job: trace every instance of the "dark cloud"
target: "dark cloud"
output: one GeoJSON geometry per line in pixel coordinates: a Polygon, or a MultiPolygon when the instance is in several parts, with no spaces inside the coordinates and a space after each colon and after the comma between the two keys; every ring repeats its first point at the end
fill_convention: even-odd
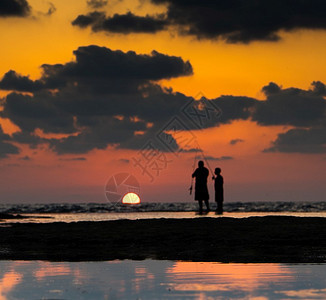
{"type": "Polygon", "coordinates": [[[255,99],[247,97],[227,96],[222,96],[218,98],[213,100],[212,100],[216,106],[218,106],[222,112],[218,120],[219,123],[229,123],[234,120],[245,120],[250,118],[252,113],[253,108],[260,102],[255,99]]]}
{"type": "Polygon", "coordinates": [[[278,41],[280,38],[279,33],[281,30],[292,31],[299,29],[326,29],[326,5],[325,1],[319,0],[269,0],[265,1],[247,0],[222,0],[216,1],[204,0],[150,0],[155,4],[167,4],[167,21],[171,24],[178,27],[181,33],[198,37],[196,38],[219,39],[223,39],[230,43],[248,43],[254,41],[278,41]]]}
{"type": "Polygon", "coordinates": [[[46,133],[73,133],[77,131],[74,125],[74,116],[60,109],[60,108],[56,102],[57,98],[50,93],[42,92],[35,97],[27,95],[12,93],[7,96],[2,115],[8,118],[23,130],[23,133],[28,132],[33,133],[37,128],[41,129],[46,133]]]}
{"type": "Polygon", "coordinates": [[[72,25],[82,27],[80,28],[85,28],[98,22],[102,22],[101,23],[105,20],[105,14],[104,12],[100,12],[94,11],[96,12],[92,12],[86,15],[79,15],[72,23],[72,25]]]}
{"type": "Polygon", "coordinates": [[[18,74],[12,70],[6,73],[0,82],[0,89],[20,91],[35,92],[44,89],[55,89],[62,88],[67,85],[75,86],[78,89],[91,88],[93,93],[109,92],[113,93],[114,90],[123,91],[137,91],[140,86],[148,84],[152,81],[190,75],[193,73],[191,64],[187,61],[183,61],[180,57],[165,55],[153,50],[150,55],[139,55],[132,51],[125,53],[119,50],[114,51],[104,47],[91,46],[80,47],[73,53],[76,57],[76,61],[65,64],[50,65],[46,64],[42,65],[43,73],[41,79],[34,81],[27,76],[23,76],[18,74]]]}
{"type": "Polygon", "coordinates": [[[309,90],[305,90],[294,88],[283,89],[272,82],[261,90],[267,95],[267,101],[261,101],[257,106],[253,114],[253,120],[257,121],[259,125],[289,125],[297,127],[278,135],[277,139],[273,142],[271,147],[263,151],[266,152],[304,153],[325,153],[326,137],[326,102],[324,98],[326,94],[325,85],[318,81],[312,83],[312,88],[309,90]]]}
{"type": "MultiPolygon", "coordinates": [[[[207,160],[216,161],[218,161],[233,160],[234,158],[230,156],[212,157],[214,156],[205,156],[206,161],[207,160]]],[[[196,159],[205,159],[202,156],[197,156],[196,159]]]]}
{"type": "Polygon", "coordinates": [[[94,9],[101,8],[107,5],[108,3],[108,1],[106,0],[87,0],[87,5],[92,8],[94,9]]]}
{"type": "Polygon", "coordinates": [[[19,160],[28,161],[29,161],[32,159],[28,156],[23,156],[25,157],[20,157],[19,160]]]}
{"type": "Polygon", "coordinates": [[[116,145],[122,148],[140,148],[144,138],[155,135],[158,129],[171,115],[175,114],[180,107],[188,98],[181,94],[174,93],[155,84],[157,80],[189,75],[193,72],[189,62],[185,62],[179,57],[169,56],[153,51],[151,55],[141,55],[131,52],[113,51],[109,49],[95,46],[81,47],[75,51],[76,61],[65,64],[49,65],[43,65],[43,76],[38,80],[34,81],[25,76],[19,75],[13,71],[6,73],[0,83],[1,89],[29,92],[34,93],[28,95],[15,92],[9,94],[6,98],[1,116],[8,118],[23,131],[14,134],[14,139],[22,143],[26,143],[34,147],[38,144],[46,142],[58,153],[84,153],[94,149],[105,149],[108,144],[116,145]],[[36,129],[40,129],[45,133],[63,133],[70,136],[60,139],[50,139],[38,137],[35,133],[36,129]]]}
{"type": "Polygon", "coordinates": [[[325,84],[321,83],[323,82],[317,81],[313,81],[311,85],[312,85],[312,90],[315,95],[320,96],[326,96],[326,88],[325,84]]]}
{"type": "Polygon", "coordinates": [[[192,153],[203,152],[197,148],[191,148],[189,149],[183,149],[179,152],[188,153],[192,153]]]}
{"type": "Polygon", "coordinates": [[[326,102],[321,93],[323,90],[323,83],[313,82],[313,89],[309,90],[304,90],[295,88],[282,89],[272,82],[261,90],[267,95],[267,100],[258,102],[252,115],[252,119],[262,125],[283,125],[306,126],[311,126],[320,122],[325,116],[326,102]]]}
{"type": "Polygon", "coordinates": [[[285,133],[279,134],[278,138],[274,141],[272,147],[264,150],[264,152],[274,152],[297,153],[326,153],[326,123],[324,126],[314,127],[309,129],[305,129],[299,128],[289,130],[285,133]]]}
{"type": "Polygon", "coordinates": [[[15,71],[11,70],[5,74],[0,82],[0,89],[5,90],[11,90],[29,92],[33,92],[44,88],[44,84],[41,81],[37,80],[35,81],[31,80],[28,76],[24,76],[17,74],[15,71]]]}
{"type": "Polygon", "coordinates": [[[73,158],[62,158],[59,160],[64,161],[84,161],[88,160],[84,157],[75,157],[73,158]]]}
{"type": "MultiPolygon", "coordinates": [[[[36,136],[33,132],[29,132],[24,130],[14,133],[12,136],[12,140],[14,140],[16,142],[23,144],[27,144],[31,149],[35,149],[39,146],[38,145],[47,142],[38,136],[36,136]]],[[[34,153],[32,154],[36,154],[38,153],[34,153]]]]}
{"type": "Polygon", "coordinates": [[[106,80],[105,84],[110,84],[110,81],[119,80],[134,81],[138,84],[145,83],[150,80],[169,79],[175,77],[190,75],[193,73],[192,67],[189,62],[185,62],[179,57],[165,55],[155,51],[152,51],[151,55],[139,55],[132,51],[124,53],[118,50],[114,51],[104,47],[93,46],[81,47],[73,52],[76,57],[76,61],[62,65],[43,65],[44,72],[47,79],[55,77],[61,77],[70,80],[74,78],[78,81],[93,80],[106,80]]]}
{"type": "Polygon", "coordinates": [[[79,15],[72,23],[72,25],[77,26],[84,28],[91,26],[94,32],[99,31],[105,31],[115,33],[127,34],[134,33],[155,33],[164,30],[168,24],[163,16],[137,16],[130,12],[123,14],[115,14],[111,17],[106,17],[105,13],[96,11],[90,13],[86,15],[79,15]]]}
{"type": "MultiPolygon", "coordinates": [[[[280,135],[268,151],[284,151],[285,144],[294,144],[295,139],[301,146],[316,152],[316,147],[323,147],[323,139],[318,143],[301,137],[308,133],[317,140],[322,133],[325,116],[325,85],[320,82],[313,82],[311,89],[305,90],[294,88],[284,89],[273,82],[262,89],[266,96],[265,102],[246,97],[224,96],[206,101],[200,110],[187,110],[200,102],[190,97],[159,86],[156,81],[193,74],[191,64],[178,57],[166,55],[153,51],[151,55],[138,54],[131,52],[113,51],[105,47],[89,46],[78,48],[74,53],[77,60],[63,64],[49,65],[44,63],[42,77],[35,81],[26,76],[20,75],[13,71],[7,72],[0,82],[0,88],[15,91],[6,96],[0,116],[8,118],[22,130],[12,135],[11,140],[28,145],[33,148],[43,143],[47,144],[57,153],[83,154],[95,149],[106,149],[108,145],[116,148],[133,149],[142,149],[148,141],[161,139],[159,147],[162,151],[179,151],[188,152],[195,151],[178,143],[168,126],[176,117],[181,125],[179,129],[186,134],[192,131],[195,136],[196,130],[227,124],[235,120],[254,120],[260,125],[291,125],[294,131],[280,135]],[[207,113],[212,107],[223,112],[213,117],[208,117],[207,113]],[[65,134],[62,138],[47,138],[48,133],[65,134]],[[35,133],[40,129],[45,135],[39,136],[35,133]],[[163,141],[169,141],[169,150],[163,141]],[[200,126],[196,125],[204,119],[200,126]]],[[[18,151],[14,146],[4,141],[11,152],[18,151]]],[[[236,139],[230,142],[234,144],[242,140],[236,139]]],[[[227,157],[219,157],[214,159],[232,159],[227,157]]]]}
{"type": "Polygon", "coordinates": [[[109,144],[114,145],[118,145],[131,140],[135,135],[135,131],[141,131],[146,130],[146,125],[143,121],[138,122],[134,122],[127,119],[121,120],[110,117],[102,116],[104,117],[85,117],[85,130],[76,136],[71,136],[62,140],[51,140],[51,147],[60,154],[69,153],[85,153],[95,149],[105,149],[109,144]]]}
{"type": "Polygon", "coordinates": [[[30,14],[31,8],[27,1],[25,0],[1,0],[0,3],[0,17],[22,17],[27,16],[30,14]]]}
{"type": "Polygon", "coordinates": [[[130,163],[130,160],[128,159],[119,159],[120,164],[121,163],[128,164],[130,163]]]}
{"type": "Polygon", "coordinates": [[[240,139],[232,139],[230,142],[231,145],[234,145],[238,143],[244,142],[244,140],[240,139]]]}
{"type": "Polygon", "coordinates": [[[56,9],[55,5],[51,2],[48,2],[49,7],[47,12],[43,14],[46,16],[50,16],[55,13],[57,9],[56,9]]]}
{"type": "Polygon", "coordinates": [[[1,126],[0,127],[0,159],[5,158],[10,154],[19,154],[19,148],[18,148],[10,143],[11,139],[10,136],[4,133],[1,126]]]}
{"type": "Polygon", "coordinates": [[[9,154],[17,154],[19,153],[19,149],[13,145],[9,143],[5,142],[4,142],[0,140],[0,159],[8,157],[9,154]]]}
{"type": "Polygon", "coordinates": [[[271,82],[266,86],[265,85],[262,89],[262,92],[267,96],[274,95],[272,94],[277,94],[281,92],[281,87],[276,84],[277,83],[271,82]]]}

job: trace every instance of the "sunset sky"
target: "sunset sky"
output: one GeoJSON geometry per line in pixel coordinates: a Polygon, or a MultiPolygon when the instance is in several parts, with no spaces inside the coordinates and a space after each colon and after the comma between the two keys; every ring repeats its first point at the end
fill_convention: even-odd
{"type": "MultiPolygon", "coordinates": [[[[51,0],[1,0],[0,5],[0,58],[0,203],[95,202],[106,202],[105,192],[107,181],[118,173],[127,173],[136,177],[140,185],[142,202],[179,202],[194,201],[188,190],[195,156],[202,157],[203,153],[210,168],[221,167],[225,182],[225,201],[324,201],[326,192],[326,71],[326,2],[318,0],[271,0],[265,1],[245,0],[138,0],[51,0]],[[203,113],[200,118],[191,112],[203,113]],[[198,152],[198,144],[203,152],[198,152]]],[[[211,200],[213,195],[213,186],[209,183],[211,200]]]]}

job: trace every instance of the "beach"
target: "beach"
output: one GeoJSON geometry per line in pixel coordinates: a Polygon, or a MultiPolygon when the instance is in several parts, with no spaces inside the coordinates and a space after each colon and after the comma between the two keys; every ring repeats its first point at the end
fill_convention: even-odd
{"type": "Polygon", "coordinates": [[[278,216],[254,217],[237,219],[224,217],[220,218],[205,217],[190,219],[163,219],[123,220],[112,221],[35,224],[3,224],[0,228],[0,260],[38,260],[61,261],[100,261],[132,259],[137,260],[149,259],[166,260],[200,261],[250,263],[324,263],[326,259],[326,218],[278,216]]]}

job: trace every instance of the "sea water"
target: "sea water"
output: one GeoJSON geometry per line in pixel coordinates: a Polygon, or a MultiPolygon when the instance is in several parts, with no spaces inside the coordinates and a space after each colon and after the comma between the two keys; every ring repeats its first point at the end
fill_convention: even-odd
{"type": "MultiPolygon", "coordinates": [[[[138,205],[124,205],[120,203],[113,203],[109,202],[101,203],[59,203],[37,204],[6,204],[0,203],[0,212],[5,213],[96,213],[117,212],[121,213],[126,212],[189,212],[198,210],[198,205],[196,201],[177,203],[176,202],[170,203],[144,202],[138,205]]],[[[226,212],[326,212],[326,202],[224,202],[224,208],[226,212]]],[[[211,201],[211,208],[214,210],[216,206],[215,202],[211,201]]]]}
{"type": "Polygon", "coordinates": [[[87,262],[57,262],[35,261],[0,261],[0,300],[21,299],[160,299],[283,299],[326,299],[326,279],[324,275],[326,271],[326,264],[227,264],[207,262],[159,261],[152,260],[135,261],[127,260],[123,261],[87,262]]]}

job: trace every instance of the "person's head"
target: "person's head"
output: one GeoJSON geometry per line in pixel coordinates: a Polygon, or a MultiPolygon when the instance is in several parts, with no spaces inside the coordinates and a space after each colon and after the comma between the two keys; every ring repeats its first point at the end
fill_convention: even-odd
{"type": "Polygon", "coordinates": [[[221,168],[215,168],[215,174],[218,175],[221,173],[221,168]]]}
{"type": "Polygon", "coordinates": [[[204,167],[204,162],[203,161],[199,161],[198,164],[199,169],[200,168],[204,167]]]}

